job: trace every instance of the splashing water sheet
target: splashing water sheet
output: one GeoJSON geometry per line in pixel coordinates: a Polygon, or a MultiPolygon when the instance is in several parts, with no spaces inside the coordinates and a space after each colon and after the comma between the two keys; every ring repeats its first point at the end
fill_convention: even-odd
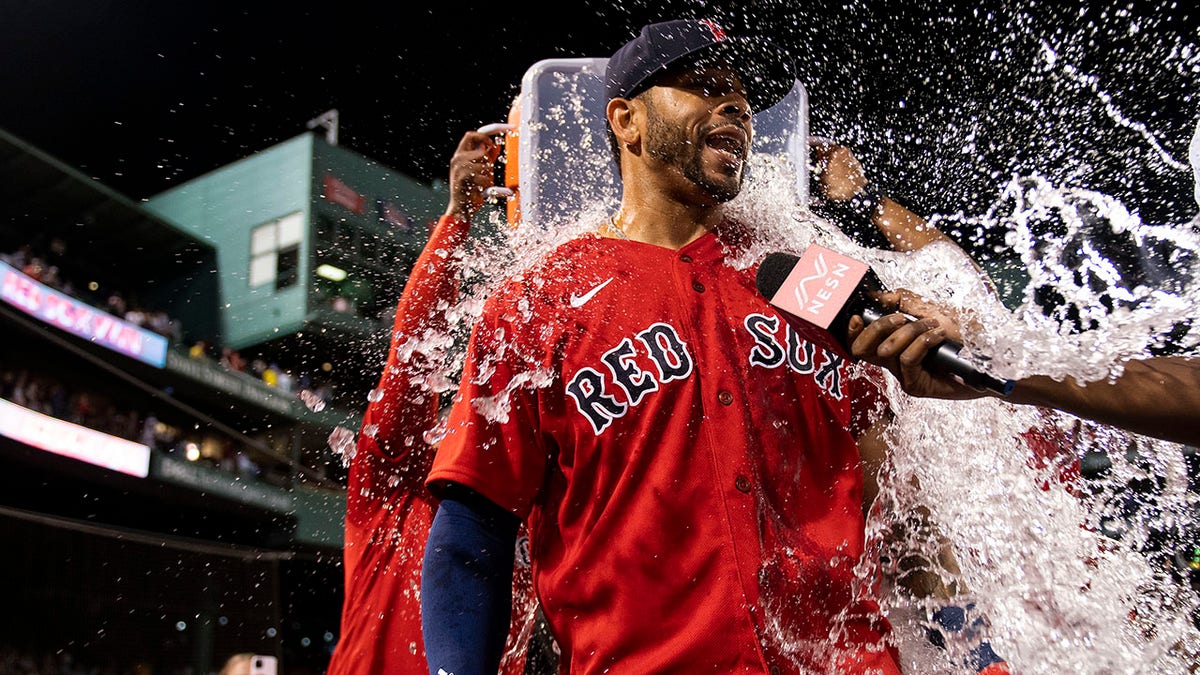
{"type": "MultiPolygon", "coordinates": [[[[1190,489],[1185,449],[1045,410],[1011,405],[1001,400],[947,401],[910,398],[892,384],[887,396],[895,418],[886,435],[893,451],[882,473],[880,494],[867,520],[868,555],[854,564],[861,593],[879,593],[907,673],[963,673],[952,658],[970,646],[951,643],[943,653],[925,641],[926,605],[894,583],[905,559],[937,560],[947,541],[959,569],[933,569],[987,617],[991,643],[1017,673],[1183,673],[1200,659],[1200,638],[1194,624],[1198,600],[1174,554],[1198,539],[1197,494],[1190,489]],[[1106,470],[1082,476],[1073,470],[1080,458],[1104,458],[1106,470]],[[910,527],[918,512],[933,529],[910,527]]],[[[809,210],[796,192],[796,168],[785,154],[755,154],[743,193],[727,206],[729,216],[753,226],[753,244],[729,263],[744,269],[774,250],[798,253],[814,242],[870,263],[886,287],[903,287],[958,311],[964,323],[965,353],[991,372],[1014,379],[1036,374],[1095,383],[1118,375],[1124,362],[1162,352],[1196,356],[1200,330],[1187,319],[1200,315],[1200,243],[1195,220],[1149,225],[1117,197],[1078,186],[1064,146],[1062,171],[1050,176],[1036,170],[997,172],[989,205],[975,213],[930,214],[929,222],[974,252],[941,242],[909,254],[863,248],[809,210]]],[[[499,208],[482,215],[488,233],[455,255],[464,294],[445,310],[451,334],[428,334],[401,347],[405,359],[422,358],[442,365],[422,386],[437,393],[450,391],[462,366],[465,331],[479,319],[484,301],[502,280],[525,274],[558,244],[596,229],[616,208],[608,197],[530,226],[508,227],[499,208]]],[[[1106,116],[1146,146],[1165,171],[1188,171],[1145,124],[1127,117],[1099,79],[1069,62],[1067,48],[1036,36],[1018,18],[1012,25],[1042,46],[1036,57],[1018,65],[1049,85],[1086,93],[1075,116],[1106,116]]],[[[585,134],[584,143],[566,153],[576,159],[557,179],[581,185],[602,183],[610,170],[606,140],[585,134]]],[[[1174,45],[1163,67],[1190,71],[1198,62],[1194,45],[1174,45]]],[[[978,141],[978,126],[967,122],[944,132],[968,153],[978,141]]],[[[475,405],[478,411],[501,419],[509,408],[504,393],[475,405]]],[[[353,435],[341,428],[329,442],[343,453],[352,453],[353,435]]],[[[533,372],[513,386],[547,387],[550,377],[533,372]]],[[[563,107],[550,111],[555,117],[590,114],[563,107]]],[[[445,432],[439,427],[426,435],[433,442],[445,432]]]]}

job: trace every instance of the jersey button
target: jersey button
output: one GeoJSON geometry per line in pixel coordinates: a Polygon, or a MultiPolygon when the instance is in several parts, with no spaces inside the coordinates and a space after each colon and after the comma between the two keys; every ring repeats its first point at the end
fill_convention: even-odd
{"type": "Polygon", "coordinates": [[[770,675],[781,675],[781,668],[776,665],[772,665],[769,669],[770,675]]]}
{"type": "Polygon", "coordinates": [[[699,293],[703,293],[705,289],[704,285],[698,281],[694,281],[692,286],[695,291],[699,293]]]}
{"type": "Polygon", "coordinates": [[[723,390],[719,392],[717,399],[720,403],[727,406],[731,405],[733,401],[733,396],[728,390],[723,390]]]}
{"type": "Polygon", "coordinates": [[[749,479],[745,475],[740,475],[735,478],[735,488],[742,493],[749,493],[751,487],[749,479]]]}
{"type": "Polygon", "coordinates": [[[693,262],[693,258],[687,254],[683,254],[679,256],[679,260],[685,263],[689,263],[693,262]]]}

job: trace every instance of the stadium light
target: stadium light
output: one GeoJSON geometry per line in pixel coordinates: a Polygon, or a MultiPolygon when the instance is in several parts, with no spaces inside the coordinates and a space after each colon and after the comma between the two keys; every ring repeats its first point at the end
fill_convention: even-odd
{"type": "Polygon", "coordinates": [[[346,279],[347,273],[345,270],[329,264],[322,264],[315,269],[317,275],[334,282],[340,282],[346,279]]]}

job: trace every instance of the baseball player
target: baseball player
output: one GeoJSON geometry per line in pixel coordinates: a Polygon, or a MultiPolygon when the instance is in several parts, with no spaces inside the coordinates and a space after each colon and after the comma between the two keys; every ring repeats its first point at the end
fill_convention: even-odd
{"type": "MultiPolygon", "coordinates": [[[[344,550],[345,590],[340,638],[328,668],[329,675],[415,673],[425,670],[425,655],[420,626],[420,562],[436,503],[423,484],[432,462],[432,447],[424,437],[438,422],[439,396],[421,384],[441,366],[415,345],[424,340],[435,340],[449,332],[440,305],[453,304],[457,294],[453,253],[467,241],[472,216],[482,204],[483,189],[491,185],[498,145],[490,136],[472,131],[463,136],[450,162],[451,199],[412,270],[398,305],[387,361],[374,396],[370,398],[357,441],[357,451],[350,465],[344,550]]],[[[513,580],[517,600],[513,617],[525,615],[530,601],[528,573],[519,569],[513,580]]],[[[516,630],[502,672],[524,673],[522,648],[515,648],[516,630]]]]}
{"type": "MultiPolygon", "coordinates": [[[[712,21],[681,20],[648,25],[608,61],[606,114],[623,184],[621,208],[595,232],[568,242],[493,293],[473,331],[457,401],[426,485],[441,499],[426,549],[421,600],[429,673],[494,673],[505,638],[514,538],[523,520],[530,530],[535,589],[569,673],[650,673],[901,672],[886,638],[888,625],[852,570],[864,549],[863,480],[857,437],[878,432],[879,395],[871,371],[855,366],[831,335],[780,316],[755,290],[755,268],[737,270],[726,261],[748,243],[745,229],[723,218],[721,207],[741,189],[752,132],[751,113],[777,102],[795,82],[788,60],[763,39],[731,37],[712,21]]],[[[958,385],[913,365],[944,337],[935,320],[903,324],[895,314],[878,321],[869,338],[896,350],[879,359],[914,391],[951,396],[958,385]]]]}

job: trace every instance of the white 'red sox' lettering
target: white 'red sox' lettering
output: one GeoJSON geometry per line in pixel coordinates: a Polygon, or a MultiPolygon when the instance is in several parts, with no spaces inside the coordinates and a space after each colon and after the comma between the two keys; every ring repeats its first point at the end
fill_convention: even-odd
{"type": "MultiPolygon", "coordinates": [[[[616,418],[622,417],[669,381],[687,379],[694,370],[695,361],[687,345],[671,325],[656,323],[632,337],[626,337],[600,357],[604,368],[582,367],[572,377],[566,388],[577,409],[588,421],[596,435],[602,434],[616,418]],[[639,362],[640,357],[643,364],[647,357],[654,368],[645,368],[639,362]]],[[[844,359],[803,338],[777,316],[751,314],[745,318],[743,325],[755,341],[747,358],[752,366],[775,368],[786,365],[790,371],[803,375],[812,375],[819,387],[838,401],[844,397],[843,372],[844,359]]]]}
{"type": "Polygon", "coordinates": [[[615,418],[624,416],[630,407],[638,405],[648,393],[659,390],[659,384],[687,378],[694,369],[694,360],[685,343],[672,326],[664,323],[655,323],[635,336],[644,349],[636,350],[630,338],[625,338],[615,347],[604,354],[601,359],[609,371],[607,376],[590,367],[581,368],[571,380],[566,389],[567,394],[575,401],[578,410],[590,423],[596,435],[600,435],[615,418]],[[653,361],[657,373],[640,368],[635,359],[640,350],[653,361]],[[622,391],[626,402],[621,402],[611,392],[614,388],[622,391]]]}

